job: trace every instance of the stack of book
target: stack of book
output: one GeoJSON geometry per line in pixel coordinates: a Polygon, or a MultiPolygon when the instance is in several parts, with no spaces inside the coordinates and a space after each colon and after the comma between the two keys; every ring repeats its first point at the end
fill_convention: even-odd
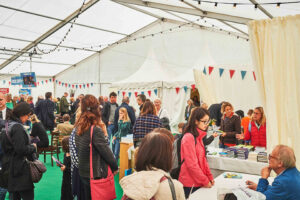
{"type": "Polygon", "coordinates": [[[259,152],[257,156],[257,162],[263,162],[268,163],[268,159],[267,154],[266,152],[259,152]]]}
{"type": "Polygon", "coordinates": [[[239,148],[237,151],[237,158],[239,159],[243,159],[244,160],[248,159],[249,151],[247,148],[239,148]]]}

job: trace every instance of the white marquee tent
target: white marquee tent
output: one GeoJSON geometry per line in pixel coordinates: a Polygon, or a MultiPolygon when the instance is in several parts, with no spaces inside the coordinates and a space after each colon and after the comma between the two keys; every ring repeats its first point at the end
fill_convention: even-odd
{"type": "MultiPolygon", "coordinates": [[[[53,78],[56,80],[42,84],[32,91],[34,96],[43,95],[45,91],[53,91],[56,96],[61,96],[64,91],[74,91],[76,95],[83,93],[92,93],[96,95],[107,95],[111,84],[126,79],[139,70],[144,63],[149,61],[149,52],[153,51],[157,61],[167,71],[169,76],[174,73],[171,83],[179,80],[180,76],[193,68],[198,68],[202,70],[204,66],[212,66],[233,69],[237,71],[233,78],[227,81],[238,82],[238,74],[242,70],[253,71],[258,62],[252,63],[252,58],[250,53],[249,36],[247,24],[251,21],[300,14],[300,4],[285,0],[279,0],[280,4],[271,0],[239,0],[235,1],[229,0],[202,1],[186,0],[69,0],[62,1],[56,0],[47,1],[29,0],[10,1],[0,0],[0,87],[9,87],[7,83],[12,75],[32,71],[36,73],[39,82],[53,78]]],[[[262,75],[265,71],[260,69],[257,84],[263,84],[262,75]]],[[[247,88],[247,92],[253,90],[266,88],[256,85],[247,88]]],[[[243,101],[248,104],[240,107],[249,107],[259,103],[243,101]]],[[[216,70],[211,73],[211,77],[217,76],[216,70]]],[[[10,90],[14,93],[19,86],[10,90]]],[[[298,140],[290,139],[291,143],[298,140]]],[[[267,97],[262,97],[264,102],[267,97]]],[[[214,83],[214,87],[219,86],[214,83]]]]}

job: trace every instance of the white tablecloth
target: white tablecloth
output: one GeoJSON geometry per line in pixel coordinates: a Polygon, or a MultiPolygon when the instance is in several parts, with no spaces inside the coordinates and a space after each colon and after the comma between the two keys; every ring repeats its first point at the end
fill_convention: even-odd
{"type": "MultiPolygon", "coordinates": [[[[211,155],[207,155],[207,158],[210,169],[219,170],[223,172],[226,171],[230,171],[243,173],[256,175],[260,175],[261,169],[269,164],[255,161],[243,160],[235,158],[232,158],[220,157],[219,154],[215,156],[211,155]]],[[[216,151],[221,151],[220,149],[216,149],[216,151]]],[[[210,151],[212,149],[208,148],[209,152],[210,151]]]]}
{"type": "MultiPolygon", "coordinates": [[[[228,190],[229,194],[231,190],[232,189],[240,187],[246,187],[246,181],[249,180],[254,181],[252,182],[258,183],[260,176],[246,174],[238,173],[242,175],[242,179],[234,179],[224,178],[223,174],[222,174],[215,179],[215,185],[211,188],[201,188],[191,194],[189,200],[217,200],[218,198],[218,191],[223,190],[228,190]]],[[[275,179],[273,178],[269,178],[270,183],[275,179]]]]}

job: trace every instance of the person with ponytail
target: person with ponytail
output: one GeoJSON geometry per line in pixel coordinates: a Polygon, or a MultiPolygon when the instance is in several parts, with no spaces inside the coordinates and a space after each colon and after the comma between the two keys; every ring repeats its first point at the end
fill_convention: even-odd
{"type": "Polygon", "coordinates": [[[75,124],[76,132],[75,141],[78,152],[78,158],[79,162],[78,164],[79,174],[80,178],[84,185],[85,199],[90,200],[91,199],[90,176],[90,142],[93,146],[93,171],[94,179],[99,179],[108,177],[108,165],[114,174],[118,171],[118,166],[113,154],[106,142],[104,133],[101,127],[102,125],[98,99],[92,95],[85,95],[81,102],[81,113],[78,119],[75,124]],[[92,141],[90,141],[90,133],[93,126],[92,141]]]}
{"type": "Polygon", "coordinates": [[[179,180],[184,186],[185,197],[188,198],[190,193],[191,193],[202,187],[209,188],[214,185],[214,180],[207,162],[205,148],[203,143],[203,139],[206,135],[210,119],[209,117],[209,113],[206,109],[198,107],[194,109],[191,115],[188,123],[184,131],[184,135],[181,142],[181,159],[182,163],[178,181],[179,180]]]}

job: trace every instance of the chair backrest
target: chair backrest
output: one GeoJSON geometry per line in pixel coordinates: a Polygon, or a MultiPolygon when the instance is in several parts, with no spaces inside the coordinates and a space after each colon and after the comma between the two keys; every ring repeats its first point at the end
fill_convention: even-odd
{"type": "Polygon", "coordinates": [[[57,147],[58,146],[59,136],[59,132],[53,132],[52,130],[51,135],[51,146],[57,147]]]}

